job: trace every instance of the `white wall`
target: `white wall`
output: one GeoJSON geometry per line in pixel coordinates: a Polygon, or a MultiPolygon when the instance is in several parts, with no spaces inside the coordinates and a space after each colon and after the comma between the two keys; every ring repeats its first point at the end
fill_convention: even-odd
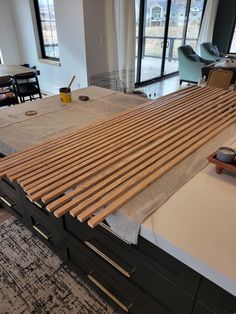
{"type": "Polygon", "coordinates": [[[3,58],[4,63],[7,63],[20,64],[22,60],[17,38],[16,27],[14,19],[12,12],[11,2],[7,0],[0,0],[0,48],[3,58]]]}
{"type": "Polygon", "coordinates": [[[88,79],[90,82],[90,77],[96,74],[100,74],[108,71],[107,43],[106,36],[106,28],[105,5],[105,0],[84,0],[84,14],[85,36],[86,46],[87,68],[88,79]]]}
{"type": "Polygon", "coordinates": [[[29,0],[11,0],[17,28],[17,33],[21,48],[22,62],[37,66],[41,73],[39,77],[41,89],[48,91],[57,93],[59,88],[68,84],[73,75],[76,75],[76,79],[72,85],[72,89],[87,86],[87,79],[86,58],[85,47],[84,28],[83,5],[83,0],[69,0],[63,1],[59,0],[55,0],[55,11],[57,27],[60,58],[61,66],[57,66],[40,62],[39,59],[39,53],[37,45],[37,30],[34,25],[34,18],[33,1],[29,0]]]}

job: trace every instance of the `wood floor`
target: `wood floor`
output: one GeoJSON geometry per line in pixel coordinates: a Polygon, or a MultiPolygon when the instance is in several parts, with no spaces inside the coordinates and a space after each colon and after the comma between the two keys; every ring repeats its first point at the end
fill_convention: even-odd
{"type": "MultiPolygon", "coordinates": [[[[179,77],[177,76],[173,76],[175,77],[168,78],[164,80],[154,83],[144,87],[139,88],[137,89],[142,91],[146,94],[149,99],[154,99],[159,98],[159,97],[170,93],[175,91],[179,89],[179,77]]],[[[11,213],[10,213],[3,208],[2,208],[0,203],[0,224],[11,216],[11,213]]]]}

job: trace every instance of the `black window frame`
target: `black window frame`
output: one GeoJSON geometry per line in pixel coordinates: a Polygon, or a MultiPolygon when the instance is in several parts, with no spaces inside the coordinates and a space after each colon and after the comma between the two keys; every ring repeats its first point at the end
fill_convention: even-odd
{"type": "MultiPolygon", "coordinates": [[[[139,15],[139,29],[138,38],[137,61],[137,67],[135,87],[145,86],[145,85],[154,83],[161,80],[165,77],[170,77],[174,75],[178,74],[178,71],[166,74],[164,72],[165,64],[165,59],[167,46],[165,44],[163,48],[162,58],[164,61],[162,61],[161,72],[160,76],[142,81],[141,80],[141,68],[142,56],[144,52],[144,42],[143,37],[145,26],[145,21],[146,15],[145,10],[147,0],[140,0],[139,15]]],[[[182,45],[185,45],[186,41],[186,34],[187,36],[189,18],[192,0],[186,0],[185,21],[183,32],[182,45]]],[[[171,5],[173,0],[166,0],[167,4],[167,10],[165,18],[166,18],[165,25],[165,30],[163,39],[165,43],[167,42],[168,34],[169,22],[171,9],[171,5]]],[[[207,0],[202,0],[204,1],[203,6],[202,13],[199,30],[198,31],[198,38],[199,35],[203,19],[207,2],[207,0]]]]}
{"type": "Polygon", "coordinates": [[[41,54],[42,59],[50,60],[60,62],[60,58],[48,56],[46,54],[45,48],[45,44],[44,40],[42,27],[41,22],[40,12],[40,8],[38,0],[34,0],[34,4],[36,19],[37,26],[39,39],[41,54]]]}

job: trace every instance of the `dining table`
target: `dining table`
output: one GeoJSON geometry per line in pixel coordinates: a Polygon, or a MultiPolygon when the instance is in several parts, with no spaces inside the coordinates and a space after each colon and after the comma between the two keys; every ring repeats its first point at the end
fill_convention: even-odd
{"type": "Polygon", "coordinates": [[[17,74],[24,73],[34,72],[38,70],[32,68],[20,65],[8,64],[0,64],[0,77],[9,76],[13,76],[17,74]]]}

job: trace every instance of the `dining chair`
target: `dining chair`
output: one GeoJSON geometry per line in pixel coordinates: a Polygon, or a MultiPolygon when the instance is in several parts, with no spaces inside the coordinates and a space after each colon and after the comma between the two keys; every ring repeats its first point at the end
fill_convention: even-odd
{"type": "Polygon", "coordinates": [[[13,80],[11,76],[2,76],[4,77],[0,77],[0,107],[5,106],[15,105],[18,101],[17,95],[15,87],[13,80]]]}
{"type": "Polygon", "coordinates": [[[42,96],[37,75],[35,72],[31,72],[27,73],[23,73],[14,75],[13,79],[16,86],[17,95],[20,99],[21,103],[26,101],[29,100],[31,101],[40,98],[42,98],[42,96]]]}
{"type": "Polygon", "coordinates": [[[22,66],[35,70],[33,71],[36,72],[37,75],[40,75],[40,70],[38,70],[36,66],[31,66],[30,64],[26,63],[22,64],[19,65],[22,66]]]}
{"type": "Polygon", "coordinates": [[[231,71],[220,69],[212,69],[209,74],[208,79],[206,85],[208,87],[213,87],[217,88],[228,89],[229,87],[233,76],[233,72],[231,71]]]}

